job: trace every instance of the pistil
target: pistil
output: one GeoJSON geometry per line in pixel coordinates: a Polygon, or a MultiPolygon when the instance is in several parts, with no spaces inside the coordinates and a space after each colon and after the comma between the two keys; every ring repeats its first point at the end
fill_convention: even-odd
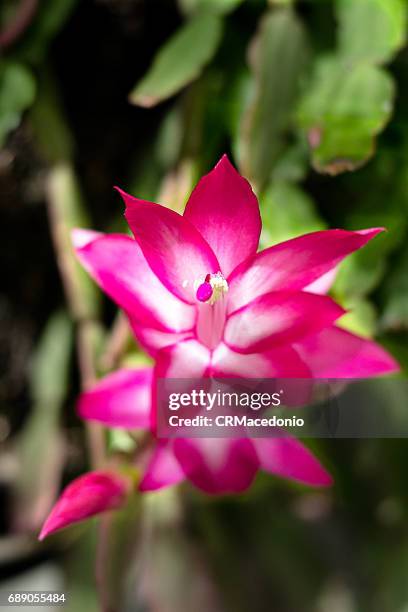
{"type": "Polygon", "coordinates": [[[201,342],[212,349],[215,348],[222,338],[225,323],[226,309],[226,304],[225,295],[228,290],[228,284],[221,272],[214,274],[208,274],[203,278],[195,280],[194,287],[196,294],[196,298],[199,303],[197,325],[197,335],[201,342]]]}

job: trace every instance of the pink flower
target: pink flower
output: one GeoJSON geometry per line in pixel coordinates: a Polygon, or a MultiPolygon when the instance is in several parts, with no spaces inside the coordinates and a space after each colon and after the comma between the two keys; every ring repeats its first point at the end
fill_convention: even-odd
{"type": "MultiPolygon", "coordinates": [[[[160,205],[138,199],[120,190],[126,206],[126,218],[135,238],[117,234],[106,235],[84,230],[75,230],[74,242],[78,258],[98,284],[126,313],[137,340],[155,359],[155,370],[123,369],[106,377],[80,398],[79,413],[85,419],[100,421],[110,427],[154,428],[150,396],[154,377],[193,378],[212,375],[233,377],[332,378],[365,377],[396,371],[399,366],[378,344],[349,333],[335,324],[345,311],[326,294],[336,267],[345,256],[362,247],[382,230],[378,228],[358,231],[332,230],[315,232],[274,246],[257,253],[261,226],[258,202],[248,182],[242,178],[224,156],[212,171],[198,183],[181,215],[160,205]]],[[[262,439],[192,439],[158,440],[150,453],[139,488],[143,491],[153,490],[188,479],[207,493],[241,492],[250,485],[259,469],[314,486],[326,486],[332,483],[331,477],[309,450],[296,440],[287,437],[262,439]]]]}

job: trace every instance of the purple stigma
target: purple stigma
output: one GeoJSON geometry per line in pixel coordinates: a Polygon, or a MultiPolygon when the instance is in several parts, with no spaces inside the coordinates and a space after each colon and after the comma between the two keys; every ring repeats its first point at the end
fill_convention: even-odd
{"type": "Polygon", "coordinates": [[[213,293],[213,289],[210,283],[206,281],[199,286],[196,292],[196,296],[198,301],[202,302],[206,302],[211,298],[213,293]]]}

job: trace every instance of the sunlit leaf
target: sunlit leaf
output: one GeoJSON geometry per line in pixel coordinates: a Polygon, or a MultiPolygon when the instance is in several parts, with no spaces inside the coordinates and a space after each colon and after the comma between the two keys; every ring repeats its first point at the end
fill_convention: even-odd
{"type": "Polygon", "coordinates": [[[337,0],[337,11],[339,23],[339,52],[349,61],[364,60],[372,62],[388,62],[404,43],[406,34],[407,8],[406,0],[337,0]]]}
{"type": "Polygon", "coordinates": [[[302,99],[298,109],[298,123],[307,132],[312,152],[313,165],[318,171],[336,174],[345,170],[351,170],[363,164],[373,154],[375,137],[384,127],[391,115],[394,96],[394,84],[390,75],[382,69],[366,63],[348,65],[336,56],[326,56],[317,61],[312,79],[302,99]]]}
{"type": "Polygon", "coordinates": [[[23,111],[29,107],[34,100],[35,94],[35,81],[30,71],[19,63],[0,61],[0,147],[2,147],[9,132],[18,127],[23,111]]]}
{"type": "Polygon", "coordinates": [[[362,299],[348,299],[341,304],[348,312],[339,320],[338,325],[341,327],[358,335],[371,338],[375,335],[376,331],[377,316],[375,308],[368,300],[362,299]]]}
{"type": "Polygon", "coordinates": [[[222,20],[215,14],[199,15],[188,22],[167,41],[157,54],[148,73],[136,86],[132,91],[129,98],[132,103],[141,106],[150,107],[173,95],[199,76],[205,66],[212,58],[220,42],[222,30],[222,20]]]}
{"type": "Polygon", "coordinates": [[[305,67],[307,48],[305,33],[299,20],[290,9],[271,10],[263,19],[250,51],[250,62],[255,82],[253,99],[242,119],[240,151],[240,163],[243,173],[261,188],[269,178],[276,159],[282,148],[282,139],[290,121],[302,71],[305,67]]]}

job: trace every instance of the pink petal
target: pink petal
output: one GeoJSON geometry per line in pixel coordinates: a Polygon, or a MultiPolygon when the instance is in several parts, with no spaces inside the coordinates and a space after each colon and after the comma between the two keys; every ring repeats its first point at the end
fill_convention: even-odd
{"type": "Polygon", "coordinates": [[[268,351],[260,353],[244,354],[235,352],[226,345],[222,343],[214,350],[212,361],[212,372],[215,377],[228,377],[233,378],[237,377],[250,378],[310,378],[311,374],[310,370],[300,358],[297,352],[291,346],[278,346],[268,351]]]}
{"type": "Polygon", "coordinates": [[[329,486],[333,483],[333,479],[312,453],[296,439],[288,437],[275,438],[255,438],[252,440],[258,456],[261,468],[275,475],[309,485],[322,487],[329,486]]]}
{"type": "Polygon", "coordinates": [[[330,325],[346,312],[330,298],[301,291],[277,291],[263,295],[230,315],[227,321],[224,338],[225,343],[238,352],[259,352],[267,349],[274,345],[294,342],[298,339],[330,325]]]}
{"type": "Polygon", "coordinates": [[[155,357],[158,351],[164,348],[191,338],[192,336],[192,331],[180,332],[179,333],[164,331],[142,325],[138,322],[129,317],[129,322],[134,335],[139,344],[152,356],[155,357]]]}
{"type": "Polygon", "coordinates": [[[234,168],[225,154],[212,171],[202,178],[192,193],[185,209],[184,216],[197,228],[216,254],[224,275],[228,276],[240,262],[256,253],[258,246],[261,227],[261,221],[257,199],[248,183],[234,168]]]}
{"type": "Polygon", "coordinates": [[[295,348],[303,361],[308,364],[316,378],[362,378],[391,373],[399,371],[399,364],[381,346],[374,342],[357,336],[340,328],[333,326],[296,343],[295,348]]]}
{"type": "Polygon", "coordinates": [[[245,438],[239,439],[226,439],[222,438],[212,439],[197,438],[193,439],[179,438],[174,440],[174,452],[185,474],[194,485],[205,492],[211,494],[238,493],[244,491],[251,485],[258,468],[258,460],[251,441],[245,438]]]}
{"type": "Polygon", "coordinates": [[[160,378],[199,378],[205,375],[210,366],[211,360],[211,352],[203,345],[194,339],[190,339],[176,344],[159,352],[157,356],[155,375],[160,378]]]}
{"type": "MultiPolygon", "coordinates": [[[[310,401],[313,388],[312,374],[310,370],[291,346],[277,346],[270,350],[260,353],[243,354],[234,351],[224,344],[220,344],[214,352],[212,360],[212,376],[216,378],[247,378],[247,386],[253,388],[252,379],[274,379],[274,390],[284,388],[285,405],[293,407],[306,405],[310,401]],[[297,380],[292,384],[288,384],[287,378],[297,380]]],[[[259,385],[258,380],[253,384],[259,385]]],[[[267,392],[270,392],[270,385],[267,392]]],[[[257,386],[257,391],[261,390],[257,386]]]]}
{"type": "Polygon", "coordinates": [[[138,488],[142,492],[157,490],[164,487],[177,484],[185,479],[185,475],[173,452],[173,441],[158,441],[150,457],[143,476],[138,488]]]}
{"type": "Polygon", "coordinates": [[[194,281],[212,273],[220,272],[220,266],[211,248],[198,231],[187,219],[175,212],[163,206],[135,198],[119,190],[126,204],[126,211],[125,215],[131,229],[150,267],[164,285],[176,296],[188,303],[196,303],[194,281]]]}
{"type": "Polygon", "coordinates": [[[312,293],[323,295],[328,293],[333,285],[338,271],[338,267],[335,267],[325,274],[314,281],[302,290],[312,293]]]}
{"type": "Polygon", "coordinates": [[[67,486],[56,503],[44,524],[39,536],[40,540],[60,529],[105,511],[118,508],[124,503],[129,489],[129,482],[125,479],[114,473],[100,471],[85,474],[76,479],[67,486]]]}
{"type": "Polygon", "coordinates": [[[257,297],[273,290],[298,290],[306,287],[333,268],[345,257],[354,251],[362,247],[383,229],[375,228],[356,232],[341,230],[331,230],[315,232],[278,244],[263,251],[245,261],[236,268],[228,280],[229,284],[228,303],[230,313],[257,297]]]}
{"type": "Polygon", "coordinates": [[[90,389],[80,395],[78,406],[78,413],[81,418],[100,422],[110,427],[118,427],[131,429],[146,428],[150,425],[152,398],[152,368],[147,367],[142,369],[121,369],[108,375],[99,381],[90,389]]]}
{"type": "MultiPolygon", "coordinates": [[[[211,352],[196,340],[192,339],[180,342],[172,346],[163,349],[158,353],[156,357],[155,378],[199,378],[208,376],[210,370],[211,352]]],[[[153,384],[153,410],[151,416],[151,428],[154,432],[157,426],[157,420],[156,407],[157,403],[155,393],[157,385],[153,384]]]]}
{"type": "Polygon", "coordinates": [[[95,240],[104,236],[104,234],[100,232],[94,230],[79,228],[74,228],[71,233],[71,239],[75,249],[79,250],[85,247],[95,240]]]}
{"type": "Polygon", "coordinates": [[[73,230],[73,240],[79,260],[102,289],[122,308],[130,314],[135,321],[154,328],[179,331],[190,329],[194,326],[196,313],[194,308],[181,301],[168,291],[151,270],[136,241],[129,237],[117,234],[106,235],[84,230],[73,230]]]}

